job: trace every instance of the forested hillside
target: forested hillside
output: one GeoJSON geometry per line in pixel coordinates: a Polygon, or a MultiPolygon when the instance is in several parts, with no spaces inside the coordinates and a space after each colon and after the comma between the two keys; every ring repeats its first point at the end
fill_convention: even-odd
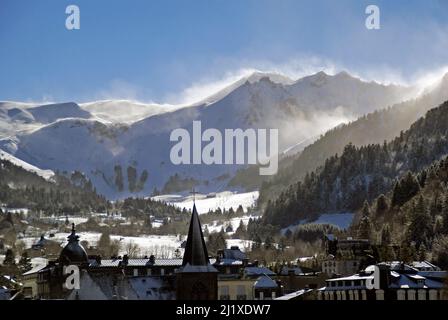
{"type": "Polygon", "coordinates": [[[394,184],[396,179],[404,175],[408,171],[417,172],[448,153],[447,133],[448,129],[448,101],[439,107],[431,110],[425,116],[414,123],[407,131],[403,132],[389,143],[375,144],[359,147],[350,144],[346,145],[341,155],[334,155],[328,158],[321,167],[305,175],[304,180],[290,186],[273,201],[268,201],[263,218],[266,223],[283,226],[294,223],[301,219],[316,216],[322,213],[333,212],[354,211],[360,208],[365,200],[371,201],[381,194],[387,192],[394,184]]]}
{"type": "Polygon", "coordinates": [[[259,203],[262,208],[266,205],[267,201],[277,196],[290,185],[304,178],[306,174],[325,164],[325,160],[336,154],[341,154],[347,144],[351,143],[358,147],[370,144],[382,144],[385,140],[389,141],[399,135],[400,131],[408,129],[410,125],[422,116],[430,109],[442,103],[448,99],[448,74],[437,87],[419,98],[398,104],[391,107],[368,114],[351,123],[340,126],[327,132],[319,139],[304,149],[300,154],[286,158],[280,161],[278,174],[271,177],[265,177],[255,176],[258,171],[251,168],[239,172],[233,180],[234,185],[246,185],[244,181],[251,181],[247,185],[253,188],[254,182],[261,183],[259,203]]]}
{"type": "Polygon", "coordinates": [[[446,157],[440,161],[436,161],[429,167],[416,173],[408,172],[405,176],[395,183],[391,191],[381,195],[369,204],[365,203],[356,224],[352,228],[352,235],[359,237],[366,238],[381,244],[385,250],[382,254],[384,259],[395,259],[396,252],[387,248],[398,245],[408,252],[400,254],[411,260],[417,259],[421,260],[430,259],[436,262],[439,266],[444,268],[448,267],[448,158],[446,157]]]}
{"type": "Polygon", "coordinates": [[[48,181],[34,173],[14,164],[7,160],[0,160],[0,202],[8,207],[20,207],[38,210],[42,210],[50,214],[78,212],[89,212],[92,210],[105,210],[108,203],[105,198],[97,194],[90,181],[83,176],[80,172],[74,172],[68,176],[60,174],[55,175],[52,179],[52,181],[48,181]]]}

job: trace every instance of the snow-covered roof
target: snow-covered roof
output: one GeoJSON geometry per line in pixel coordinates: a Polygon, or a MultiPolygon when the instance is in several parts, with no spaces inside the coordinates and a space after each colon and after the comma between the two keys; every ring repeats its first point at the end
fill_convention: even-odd
{"type": "Polygon", "coordinates": [[[275,275],[275,273],[271,270],[265,267],[246,267],[244,270],[245,275],[249,276],[264,275],[275,275]]]}
{"type": "Polygon", "coordinates": [[[182,273],[203,273],[207,272],[218,273],[218,270],[211,265],[190,265],[188,262],[181,270],[182,273]]]}
{"type": "Polygon", "coordinates": [[[34,267],[28,271],[24,273],[23,272],[23,276],[24,276],[36,273],[45,268],[47,266],[45,265],[38,265],[34,267]]]}
{"type": "Polygon", "coordinates": [[[242,260],[246,259],[247,257],[245,253],[240,250],[237,246],[234,246],[230,249],[224,249],[223,251],[223,255],[225,259],[242,260]]]}
{"type": "Polygon", "coordinates": [[[428,261],[413,261],[411,264],[411,266],[419,270],[425,270],[440,271],[441,269],[428,261]]]}
{"type": "Polygon", "coordinates": [[[175,292],[174,288],[169,285],[164,278],[151,276],[152,277],[146,276],[148,277],[137,277],[129,278],[129,282],[131,287],[135,292],[138,299],[147,300],[175,300],[175,292]]]}
{"type": "MultiPolygon", "coordinates": [[[[182,265],[182,259],[178,258],[168,259],[156,259],[152,263],[148,257],[143,259],[128,259],[127,266],[131,267],[134,266],[136,267],[141,266],[174,266],[174,267],[182,265]]],[[[90,259],[90,267],[118,267],[122,259],[102,259],[100,263],[94,259],[90,259]]]]}
{"type": "Polygon", "coordinates": [[[314,256],[310,256],[308,257],[299,257],[298,260],[300,262],[306,262],[306,261],[315,259],[315,258],[314,256]]]}
{"type": "Polygon", "coordinates": [[[241,265],[244,263],[240,260],[230,259],[223,258],[225,259],[220,259],[220,260],[218,263],[215,259],[215,262],[210,261],[212,264],[217,265],[241,265]]]}
{"type": "Polygon", "coordinates": [[[373,275],[366,275],[362,276],[358,274],[356,274],[354,275],[345,277],[329,279],[325,280],[328,282],[341,281],[361,280],[370,279],[373,279],[373,275]]]}
{"type": "Polygon", "coordinates": [[[260,288],[258,289],[265,288],[278,288],[278,284],[268,276],[267,275],[263,275],[255,282],[254,287],[255,288],[260,288]]]}
{"type": "MultiPolygon", "coordinates": [[[[389,270],[390,278],[389,288],[394,289],[424,288],[433,289],[439,289],[443,287],[443,283],[447,273],[439,271],[431,271],[421,272],[411,267],[398,263],[392,263],[394,262],[385,264],[393,267],[389,270]],[[427,275],[435,274],[434,278],[427,275]]],[[[332,283],[336,282],[338,286],[331,286],[322,288],[319,290],[345,290],[359,288],[361,285],[354,285],[348,284],[344,281],[365,280],[374,278],[373,273],[374,269],[373,266],[368,266],[365,271],[371,273],[367,274],[355,274],[350,276],[325,280],[328,283],[332,283]]],[[[365,284],[362,284],[361,287],[365,287],[365,284]]]]}
{"type": "Polygon", "coordinates": [[[283,266],[280,272],[281,275],[288,275],[290,271],[291,272],[294,272],[294,275],[300,275],[304,273],[300,267],[293,267],[283,266]]]}
{"type": "Polygon", "coordinates": [[[311,289],[304,289],[284,295],[276,298],[273,300],[291,300],[301,296],[309,292],[314,291],[311,289]]]}

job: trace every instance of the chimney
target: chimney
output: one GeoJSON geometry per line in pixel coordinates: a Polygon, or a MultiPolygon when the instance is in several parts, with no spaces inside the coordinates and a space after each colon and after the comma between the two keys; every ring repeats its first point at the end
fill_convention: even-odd
{"type": "Polygon", "coordinates": [[[242,261],[243,267],[247,267],[249,263],[249,259],[248,258],[244,258],[242,261]]]}
{"type": "Polygon", "coordinates": [[[128,265],[129,259],[129,258],[127,254],[126,253],[123,257],[122,261],[124,266],[128,265]]]}
{"type": "Polygon", "coordinates": [[[149,262],[152,264],[155,264],[155,256],[153,255],[152,254],[149,258],[149,262]]]}

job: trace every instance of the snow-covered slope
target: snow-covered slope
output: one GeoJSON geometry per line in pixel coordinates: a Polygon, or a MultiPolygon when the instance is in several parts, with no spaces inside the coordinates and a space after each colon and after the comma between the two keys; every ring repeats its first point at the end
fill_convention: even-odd
{"type": "Polygon", "coordinates": [[[336,213],[334,214],[324,214],[320,215],[318,219],[313,221],[302,220],[298,223],[287,227],[282,229],[281,232],[284,233],[288,230],[294,231],[299,225],[310,224],[329,224],[334,225],[342,229],[347,229],[352,224],[354,213],[336,213]]]}
{"type": "Polygon", "coordinates": [[[80,108],[80,106],[72,102],[67,103],[53,104],[39,106],[26,109],[26,111],[33,115],[35,121],[41,123],[45,124],[54,122],[60,119],[68,118],[72,118],[87,119],[91,118],[91,114],[88,112],[80,108]]]}
{"type": "Polygon", "coordinates": [[[40,176],[47,180],[51,180],[55,173],[51,170],[43,170],[23,161],[17,158],[2,150],[0,150],[0,159],[3,160],[7,160],[17,166],[21,167],[26,170],[35,173],[40,176]]]}
{"type": "Polygon", "coordinates": [[[242,128],[279,128],[279,152],[302,141],[306,141],[341,123],[378,108],[384,107],[407,98],[411,92],[409,88],[364,82],[345,73],[341,73],[334,76],[320,73],[294,81],[281,75],[257,72],[238,81],[201,102],[188,106],[179,107],[141,104],[127,101],[104,101],[77,105],[72,103],[46,106],[10,105],[3,107],[0,103],[0,129],[2,116],[5,123],[13,121],[18,125],[13,128],[5,126],[0,143],[0,147],[24,161],[45,169],[81,170],[91,179],[98,191],[112,198],[123,197],[132,194],[149,195],[154,187],[161,189],[170,177],[177,173],[183,178],[193,177],[200,186],[201,193],[222,190],[228,180],[240,166],[236,165],[172,165],[169,157],[172,144],[169,139],[172,129],[184,128],[192,132],[192,120],[202,121],[202,130],[213,128],[220,130],[242,128]]]}
{"type": "Polygon", "coordinates": [[[127,100],[104,100],[98,101],[80,104],[80,107],[94,116],[100,121],[107,123],[107,122],[114,123],[131,123],[142,119],[148,117],[165,112],[176,110],[177,106],[170,105],[148,104],[127,100]]]}
{"type": "MultiPolygon", "coordinates": [[[[228,210],[232,207],[236,211],[241,204],[242,208],[246,212],[248,208],[253,207],[256,203],[259,194],[258,191],[243,193],[237,193],[226,191],[214,194],[204,195],[199,194],[195,195],[195,201],[197,210],[199,214],[202,214],[219,209],[224,210],[228,210]]],[[[173,205],[181,209],[185,208],[188,210],[193,207],[193,197],[192,195],[184,197],[177,195],[161,195],[159,196],[152,197],[152,199],[165,202],[173,205]]]]}

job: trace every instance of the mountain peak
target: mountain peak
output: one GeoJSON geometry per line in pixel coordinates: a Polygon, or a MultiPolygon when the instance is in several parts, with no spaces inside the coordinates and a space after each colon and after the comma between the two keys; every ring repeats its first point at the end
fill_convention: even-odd
{"type": "Polygon", "coordinates": [[[337,78],[341,78],[354,79],[354,77],[346,71],[342,71],[338,73],[333,77],[337,78]]]}
{"type": "Polygon", "coordinates": [[[271,72],[255,71],[245,78],[248,82],[253,83],[263,80],[264,81],[269,80],[270,82],[282,84],[289,84],[293,82],[293,80],[286,76],[282,74],[275,72],[271,72]]]}

